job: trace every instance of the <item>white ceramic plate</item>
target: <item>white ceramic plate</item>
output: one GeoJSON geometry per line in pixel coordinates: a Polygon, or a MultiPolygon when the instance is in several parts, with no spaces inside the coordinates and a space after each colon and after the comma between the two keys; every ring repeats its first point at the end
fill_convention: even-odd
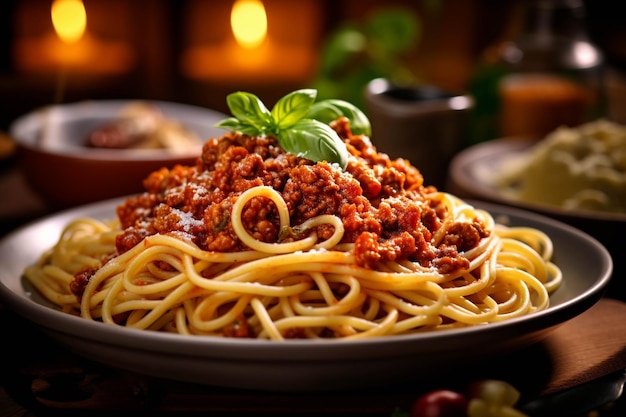
{"type": "Polygon", "coordinates": [[[34,323],[68,349],[82,356],[128,371],[176,380],[227,387],[296,392],[359,388],[393,383],[418,377],[422,379],[468,361],[472,362],[493,354],[523,347],[540,340],[558,325],[587,310],[600,298],[611,274],[612,262],[607,250],[590,236],[562,223],[534,214],[503,206],[474,203],[497,216],[506,216],[512,225],[523,225],[542,229],[554,240],[555,260],[564,273],[564,283],[551,297],[551,306],[544,311],[503,322],[456,330],[355,341],[329,340],[320,341],[302,340],[276,341],[187,336],[122,328],[89,321],[60,312],[44,301],[28,286],[22,276],[23,269],[55,242],[65,224],[78,216],[91,216],[102,219],[111,218],[122,199],[114,199],[65,211],[37,221],[14,232],[0,241],[0,300],[7,306],[34,323]]]}
{"type": "Polygon", "coordinates": [[[450,191],[467,197],[515,206],[531,210],[572,222],[579,221],[595,220],[605,222],[614,222],[626,223],[626,213],[611,213],[587,210],[568,210],[552,205],[515,199],[502,193],[495,185],[498,173],[502,171],[502,166],[513,157],[517,157],[529,151],[537,140],[532,140],[513,138],[505,138],[485,142],[466,149],[455,156],[451,162],[449,172],[450,191]]]}

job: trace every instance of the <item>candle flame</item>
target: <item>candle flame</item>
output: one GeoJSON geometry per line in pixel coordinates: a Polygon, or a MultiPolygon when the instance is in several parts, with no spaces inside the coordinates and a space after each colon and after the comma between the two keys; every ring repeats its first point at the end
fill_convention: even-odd
{"type": "Polygon", "coordinates": [[[84,5],[81,0],[54,0],[51,7],[51,17],[55,31],[61,40],[67,43],[76,43],[83,35],[86,28],[86,13],[84,5]]]}
{"type": "Polygon", "coordinates": [[[262,43],[266,36],[267,32],[267,15],[263,3],[259,0],[236,0],[231,11],[231,27],[236,40],[241,46],[251,49],[258,47],[262,43]]]}

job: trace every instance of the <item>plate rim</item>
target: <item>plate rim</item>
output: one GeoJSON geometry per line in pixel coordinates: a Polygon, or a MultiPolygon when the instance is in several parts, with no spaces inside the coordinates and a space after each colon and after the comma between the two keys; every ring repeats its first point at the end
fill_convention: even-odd
{"type": "Polygon", "coordinates": [[[527,152],[537,143],[536,139],[521,137],[504,137],[490,140],[470,146],[456,154],[450,162],[449,174],[452,185],[461,189],[461,192],[471,194],[473,199],[478,200],[485,199],[498,204],[513,206],[551,216],[559,216],[565,218],[577,220],[596,220],[606,222],[626,222],[626,213],[615,213],[581,209],[569,210],[552,205],[514,199],[504,196],[491,186],[482,182],[474,174],[474,168],[485,161],[497,162],[497,160],[514,152],[527,152]]]}
{"type": "MultiPolygon", "coordinates": [[[[491,339],[525,329],[528,337],[539,332],[546,333],[587,310],[600,299],[611,277],[613,262],[607,250],[597,239],[574,227],[543,215],[517,208],[467,199],[468,203],[491,212],[495,210],[534,221],[545,222],[583,239],[605,262],[600,274],[585,291],[579,293],[548,309],[500,322],[458,329],[405,335],[398,335],[359,340],[287,340],[283,342],[252,339],[241,340],[228,338],[180,335],[126,328],[88,321],[41,304],[29,297],[23,283],[23,277],[18,278],[23,294],[18,294],[5,285],[7,274],[0,270],[0,300],[24,318],[47,331],[98,343],[105,341],[112,346],[125,349],[145,350],[147,345],[151,346],[151,352],[160,355],[185,355],[203,360],[217,359],[279,364],[339,362],[348,359],[360,361],[387,358],[390,343],[394,348],[394,355],[401,357],[413,357],[413,351],[426,348],[429,341],[437,345],[450,345],[450,351],[455,351],[455,342],[471,339],[491,339]],[[50,320],[51,313],[54,320],[50,320]]],[[[112,210],[127,197],[119,197],[64,210],[31,222],[10,233],[0,240],[0,249],[4,249],[13,240],[31,232],[46,222],[67,220],[79,214],[91,213],[112,210]]],[[[466,343],[478,343],[470,340],[466,343]]],[[[504,345],[508,342],[499,340],[504,345]]]]}

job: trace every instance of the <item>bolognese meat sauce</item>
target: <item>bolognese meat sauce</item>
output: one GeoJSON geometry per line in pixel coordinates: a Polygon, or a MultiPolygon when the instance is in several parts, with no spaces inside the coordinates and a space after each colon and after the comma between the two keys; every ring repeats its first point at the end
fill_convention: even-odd
{"type": "MultiPolygon", "coordinates": [[[[468,260],[460,256],[459,252],[473,247],[489,233],[481,223],[457,223],[450,228],[451,233],[436,246],[431,245],[432,236],[441,226],[446,215],[445,208],[435,197],[437,189],[424,185],[422,174],[405,159],[390,159],[388,155],[377,151],[367,136],[352,135],[347,117],[341,118],[330,124],[344,141],[351,156],[345,171],[336,165],[323,162],[317,163],[283,151],[273,137],[253,137],[230,132],[221,137],[207,140],[195,166],[176,166],[170,169],[163,168],[150,174],[144,181],[145,193],[127,199],[117,210],[123,231],[116,240],[117,252],[123,253],[140,242],[144,237],[158,233],[172,233],[191,241],[203,250],[228,252],[247,250],[246,246],[237,238],[230,221],[232,206],[242,192],[254,186],[270,186],[281,193],[288,207],[292,227],[321,214],[333,214],[341,218],[345,229],[343,243],[355,243],[355,256],[358,264],[370,268],[383,261],[410,260],[446,273],[468,267],[468,260]]],[[[258,197],[247,204],[242,214],[243,224],[252,236],[266,242],[295,239],[299,236],[281,234],[277,210],[269,199],[258,197]]],[[[332,236],[332,225],[318,227],[317,233],[321,240],[332,236]]]]}

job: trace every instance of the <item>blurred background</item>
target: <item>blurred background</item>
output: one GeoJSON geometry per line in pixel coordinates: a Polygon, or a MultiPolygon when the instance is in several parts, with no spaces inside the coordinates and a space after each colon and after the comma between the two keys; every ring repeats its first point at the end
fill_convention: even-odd
{"type": "MultiPolygon", "coordinates": [[[[142,98],[182,102],[227,112],[225,96],[236,89],[253,92],[269,103],[293,89],[315,85],[323,92],[323,80],[334,61],[323,53],[332,46],[333,36],[347,27],[357,28],[385,10],[401,7],[417,25],[405,27],[404,37],[396,39],[397,50],[382,50],[389,68],[371,68],[353,76],[354,83],[362,86],[367,79],[399,68],[417,79],[454,90],[465,90],[472,74],[486,48],[506,36],[515,1],[483,0],[263,0],[267,21],[266,40],[258,45],[243,45],[234,38],[230,19],[234,0],[139,0],[83,0],[87,18],[84,35],[75,43],[60,40],[51,21],[51,0],[5,0],[0,3],[0,129],[6,130],[13,119],[39,106],[89,99],[125,98],[142,98]]],[[[608,0],[585,1],[589,35],[605,54],[607,62],[618,82],[626,69],[626,27],[622,24],[617,2],[608,0]]],[[[357,48],[359,40],[344,38],[344,47],[357,48]]],[[[363,68],[363,57],[357,57],[351,66],[363,68]]]]}
{"type": "MultiPolygon", "coordinates": [[[[256,8],[250,22],[234,19],[236,6],[242,0],[73,0],[84,8],[83,18],[69,16],[54,23],[52,18],[53,0],[3,0],[0,4],[0,134],[1,193],[12,195],[11,204],[3,201],[0,211],[9,228],[13,227],[15,214],[26,220],[48,211],[16,173],[11,140],[6,133],[17,118],[44,106],[94,100],[118,99],[178,102],[227,113],[226,95],[237,90],[249,91],[260,97],[269,107],[280,97],[298,88],[313,87],[318,89],[320,98],[342,98],[364,108],[364,88],[373,79],[383,77],[409,85],[428,84],[450,92],[475,94],[477,115],[488,99],[480,95],[490,90],[477,83],[483,70],[503,41],[510,40],[523,29],[520,12],[529,0],[255,0],[256,8]]],[[[601,54],[602,87],[607,99],[601,115],[626,124],[626,32],[618,2],[607,0],[554,0],[561,4],[581,3],[585,14],[574,24],[601,54]]],[[[466,146],[499,136],[486,130],[478,139],[468,126],[466,146]]]]}

